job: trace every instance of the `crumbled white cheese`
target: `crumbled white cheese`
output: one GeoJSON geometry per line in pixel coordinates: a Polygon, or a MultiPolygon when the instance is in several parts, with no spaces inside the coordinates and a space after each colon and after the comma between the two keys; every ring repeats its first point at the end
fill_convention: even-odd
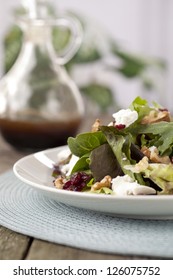
{"type": "Polygon", "coordinates": [[[152,154],[153,153],[158,151],[156,146],[151,146],[150,148],[149,146],[149,150],[152,154]]]}
{"type": "Polygon", "coordinates": [[[127,127],[131,125],[133,123],[138,119],[138,114],[135,110],[133,111],[129,109],[123,109],[117,112],[112,115],[115,120],[115,124],[118,125],[120,125],[121,124],[126,126],[127,127]]]}
{"type": "Polygon", "coordinates": [[[112,179],[112,189],[114,194],[118,196],[135,195],[144,195],[155,194],[156,192],[154,189],[146,186],[142,185],[139,184],[135,181],[128,175],[123,175],[125,176],[117,176],[116,178],[112,179]]]}
{"type": "MultiPolygon", "coordinates": [[[[70,160],[69,163],[65,164],[60,167],[61,168],[61,172],[62,172],[68,176],[69,176],[73,168],[77,161],[78,161],[79,157],[78,157],[74,155],[72,155],[70,160]]],[[[69,149],[66,149],[62,150],[62,151],[58,153],[57,158],[57,163],[60,163],[68,158],[71,154],[70,150],[69,149]]]]}
{"type": "Polygon", "coordinates": [[[68,164],[63,165],[61,171],[67,175],[68,177],[70,175],[73,168],[77,161],[78,161],[79,157],[78,157],[74,155],[73,154],[68,164]]]}
{"type": "Polygon", "coordinates": [[[66,148],[68,149],[64,149],[59,152],[58,151],[57,158],[57,162],[59,163],[65,160],[69,157],[71,153],[70,149],[66,148]]]}

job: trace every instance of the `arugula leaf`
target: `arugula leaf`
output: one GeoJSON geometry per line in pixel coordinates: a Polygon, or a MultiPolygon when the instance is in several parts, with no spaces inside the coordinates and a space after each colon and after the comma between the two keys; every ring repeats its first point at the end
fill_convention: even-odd
{"type": "Polygon", "coordinates": [[[158,149],[161,155],[165,154],[170,154],[172,150],[173,144],[173,122],[158,122],[160,123],[156,123],[145,125],[136,125],[136,127],[133,127],[133,133],[137,135],[141,134],[145,134],[150,136],[150,140],[152,138],[154,139],[152,140],[155,146],[159,148],[158,149]]]}
{"type": "Polygon", "coordinates": [[[81,157],[86,154],[90,152],[97,147],[105,143],[106,143],[106,139],[104,135],[101,131],[97,131],[99,132],[93,132],[83,133],[76,136],[76,138],[70,137],[68,139],[68,145],[72,153],[73,154],[79,157],[81,157]]]}

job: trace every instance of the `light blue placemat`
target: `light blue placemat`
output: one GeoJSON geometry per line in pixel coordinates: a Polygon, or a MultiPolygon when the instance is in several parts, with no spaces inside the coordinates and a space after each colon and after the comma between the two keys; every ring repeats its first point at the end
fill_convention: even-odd
{"type": "Polygon", "coordinates": [[[169,258],[173,258],[173,220],[139,220],[124,218],[118,218],[91,211],[83,210],[56,202],[48,198],[29,187],[25,184],[21,182],[14,176],[12,170],[0,176],[0,224],[12,230],[40,239],[84,249],[100,252],[123,254],[129,254],[169,258]]]}

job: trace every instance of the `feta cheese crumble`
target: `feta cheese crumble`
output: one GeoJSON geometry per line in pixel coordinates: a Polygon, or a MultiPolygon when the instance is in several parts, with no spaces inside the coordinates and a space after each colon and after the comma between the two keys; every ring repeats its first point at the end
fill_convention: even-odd
{"type": "Polygon", "coordinates": [[[64,149],[59,152],[58,151],[57,158],[57,162],[59,163],[65,160],[69,157],[71,153],[70,149],[66,148],[68,149],[64,149]]]}
{"type": "MultiPolygon", "coordinates": [[[[72,155],[70,160],[69,163],[65,164],[61,166],[61,172],[67,175],[68,176],[70,175],[73,168],[77,161],[78,161],[79,157],[78,157],[74,155],[72,155]]],[[[66,149],[62,150],[62,151],[58,153],[57,158],[57,163],[60,163],[68,158],[71,154],[70,150],[69,149],[66,149]]]]}
{"type": "Polygon", "coordinates": [[[131,125],[133,123],[138,119],[138,113],[135,111],[133,111],[129,109],[123,109],[117,112],[112,115],[115,120],[116,125],[120,125],[121,124],[126,126],[127,127],[131,125]]]}
{"type": "Polygon", "coordinates": [[[73,154],[68,164],[66,164],[62,167],[61,171],[67,175],[65,176],[69,176],[70,175],[73,168],[77,161],[78,161],[79,157],[78,157],[74,155],[73,154]]]}
{"type": "Polygon", "coordinates": [[[118,195],[116,196],[134,195],[143,195],[156,194],[156,191],[152,188],[142,185],[139,184],[135,181],[128,175],[123,175],[125,176],[117,176],[117,177],[112,179],[112,186],[113,194],[118,195]]]}

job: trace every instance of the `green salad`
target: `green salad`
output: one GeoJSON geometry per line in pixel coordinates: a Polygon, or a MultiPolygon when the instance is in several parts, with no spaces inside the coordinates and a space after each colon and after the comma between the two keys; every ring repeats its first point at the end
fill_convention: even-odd
{"type": "Polygon", "coordinates": [[[127,109],[123,109],[113,114],[109,124],[104,125],[101,120],[97,119],[93,125],[90,132],[78,134],[75,138],[71,137],[68,140],[68,148],[57,155],[57,164],[53,167],[54,184],[56,188],[70,191],[87,192],[109,195],[168,195],[173,194],[173,123],[169,111],[158,104],[154,103],[150,106],[147,101],[138,96],[127,109]]]}

